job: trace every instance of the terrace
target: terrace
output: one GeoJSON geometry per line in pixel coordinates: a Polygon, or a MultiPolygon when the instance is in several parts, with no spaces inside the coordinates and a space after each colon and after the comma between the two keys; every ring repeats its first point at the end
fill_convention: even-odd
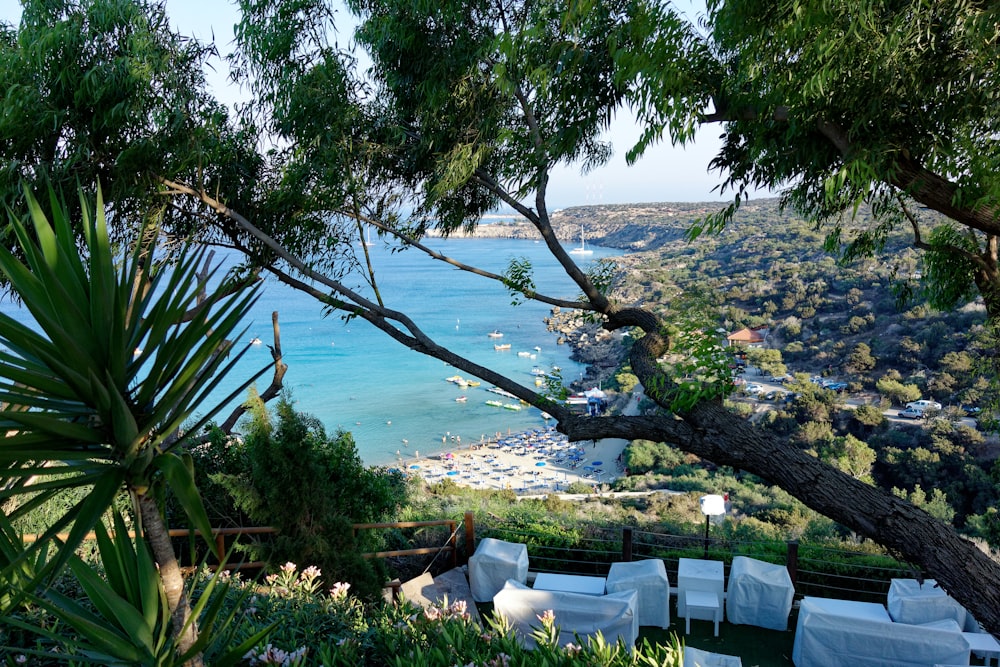
{"type": "MultiPolygon", "coordinates": [[[[630,526],[603,529],[589,528],[585,537],[565,538],[492,519],[490,524],[475,523],[472,513],[466,513],[464,522],[453,520],[384,524],[355,525],[356,530],[393,529],[398,545],[411,548],[369,554],[365,557],[391,558],[399,571],[425,572],[407,584],[423,579],[433,588],[438,580],[458,581],[466,597],[471,597],[466,577],[459,567],[485,538],[523,546],[531,568],[525,563],[525,583],[531,585],[540,574],[572,575],[578,577],[607,577],[613,564],[656,559],[662,561],[670,584],[669,607],[669,627],[640,626],[638,639],[667,645],[675,633],[686,645],[719,654],[739,656],[745,666],[784,667],[794,664],[792,659],[796,626],[803,598],[858,602],[884,612],[892,580],[921,578],[923,574],[872,549],[849,551],[788,542],[746,542],[688,535],[674,535],[637,530],[630,526]],[[717,637],[712,622],[692,619],[689,632],[677,608],[680,560],[719,561],[727,584],[731,584],[732,563],[740,555],[786,568],[794,586],[794,601],[785,630],[730,623],[729,611],[723,616],[717,637]]],[[[869,643],[880,644],[891,640],[877,633],[899,631],[925,635],[955,636],[951,630],[921,628],[912,621],[891,623],[886,615],[886,626],[862,622],[857,631],[876,633],[869,643]]],[[[969,659],[958,664],[985,665],[992,654],[973,651],[969,659]]],[[[480,616],[494,611],[492,602],[476,602],[480,616]]],[[[228,535],[244,532],[271,532],[266,529],[230,529],[228,535]]],[[[834,659],[822,665],[847,665],[853,662],[834,659]]],[[[394,594],[408,586],[397,581],[392,584],[394,594]]],[[[457,599],[458,588],[447,591],[449,600],[457,599]]],[[[992,641],[990,635],[980,634],[984,644],[992,641]]],[[[910,665],[925,665],[916,658],[910,665]]],[[[799,667],[816,663],[799,661],[799,667]]],[[[571,633],[569,624],[562,629],[571,633]]]]}
{"type": "MultiPolygon", "coordinates": [[[[837,599],[885,605],[892,579],[910,579],[923,576],[913,569],[870,551],[848,551],[788,543],[738,542],[698,537],[660,534],[635,530],[630,527],[594,534],[572,545],[548,543],[545,535],[499,523],[472,529],[467,523],[466,540],[487,537],[526,545],[531,566],[528,577],[529,585],[540,572],[606,577],[614,562],[662,559],[670,585],[670,627],[663,629],[647,626],[640,627],[639,639],[668,644],[670,634],[676,634],[686,645],[715,653],[739,656],[744,664],[762,667],[787,667],[793,664],[792,658],[796,624],[802,597],[837,599]],[[730,570],[734,558],[741,555],[787,567],[794,585],[795,599],[786,630],[773,630],[755,626],[730,623],[727,612],[716,637],[712,621],[691,620],[690,632],[685,632],[685,619],[677,610],[678,564],[684,558],[721,561],[724,565],[726,583],[730,581],[730,570]]],[[[972,652],[970,665],[989,664],[987,654],[972,652]]],[[[481,613],[492,612],[492,603],[477,604],[481,613]]]]}

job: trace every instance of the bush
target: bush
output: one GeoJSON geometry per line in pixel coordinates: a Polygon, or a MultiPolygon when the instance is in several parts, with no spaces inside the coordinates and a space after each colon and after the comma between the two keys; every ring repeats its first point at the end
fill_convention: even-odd
{"type": "MultiPolygon", "coordinates": [[[[367,602],[351,594],[352,587],[339,582],[324,588],[320,571],[310,567],[301,570],[290,561],[266,579],[263,586],[233,576],[221,604],[224,615],[232,614],[235,626],[226,638],[232,645],[263,630],[267,637],[246,654],[244,664],[343,667],[362,665],[406,665],[410,667],[449,667],[468,664],[489,666],[546,664],[573,667],[598,664],[613,667],[645,664],[678,667],[682,664],[682,647],[674,635],[667,646],[641,643],[636,656],[623,645],[591,640],[563,648],[558,645],[559,619],[548,614],[541,617],[534,635],[538,648],[527,650],[503,622],[487,617],[485,630],[474,622],[463,602],[447,603],[422,609],[409,603],[389,606],[381,601],[367,602]]],[[[0,641],[7,645],[0,650],[0,664],[44,664],[30,656],[35,648],[34,638],[0,629],[0,641]]],[[[207,665],[215,653],[211,651],[205,654],[207,665]]],[[[72,640],[70,629],[66,628],[66,640],[72,640]]],[[[195,584],[201,590],[205,581],[195,584]]]]}
{"type": "Polygon", "coordinates": [[[316,418],[295,412],[287,395],[278,400],[275,421],[260,400],[252,401],[251,418],[242,446],[248,470],[239,474],[215,475],[211,478],[224,485],[234,497],[237,506],[256,523],[274,527],[278,531],[274,541],[254,549],[254,557],[274,562],[297,561],[316,566],[338,581],[349,581],[362,596],[375,598],[380,595],[385,573],[375,571],[372,561],[362,559],[359,552],[376,549],[378,536],[369,531],[356,539],[350,524],[383,521],[394,517],[406,497],[406,483],[401,474],[380,468],[366,468],[362,463],[350,434],[341,431],[331,439],[316,418]]]}

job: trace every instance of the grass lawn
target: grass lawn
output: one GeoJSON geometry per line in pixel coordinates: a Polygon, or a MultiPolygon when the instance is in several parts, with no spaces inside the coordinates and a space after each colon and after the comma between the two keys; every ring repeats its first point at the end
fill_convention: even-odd
{"type": "Polygon", "coordinates": [[[640,627],[639,641],[646,637],[650,642],[669,643],[670,634],[675,633],[685,645],[717,653],[739,656],[744,667],[792,667],[791,661],[796,613],[792,613],[787,631],[777,631],[746,625],[734,625],[724,621],[720,625],[719,637],[713,637],[714,624],[710,621],[691,619],[691,634],[685,635],[685,618],[676,616],[676,605],[671,604],[671,627],[665,630],[653,627],[640,627]]]}

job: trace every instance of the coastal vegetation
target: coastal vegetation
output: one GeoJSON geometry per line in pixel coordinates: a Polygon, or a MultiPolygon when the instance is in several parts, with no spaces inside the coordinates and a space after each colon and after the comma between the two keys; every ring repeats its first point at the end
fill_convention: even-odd
{"type": "MultiPolygon", "coordinates": [[[[998,236],[996,7],[964,2],[853,6],[710,0],[703,24],[696,25],[669,5],[635,0],[537,4],[445,0],[416,7],[386,0],[356,0],[347,4],[360,23],[353,37],[372,62],[362,74],[354,54],[337,47],[335,13],[324,1],[243,1],[233,64],[253,99],[234,116],[206,90],[202,67],[214,48],[173,33],[162,4],[115,0],[27,1],[19,28],[5,25],[0,43],[5,107],[0,115],[0,199],[16,214],[27,209],[25,192],[55,191],[36,211],[66,208],[61,229],[91,241],[87,196],[76,206],[76,188],[107,188],[111,241],[147,248],[142,240],[162,240],[157,259],[174,260],[189,241],[235,247],[247,257],[234,286],[264,271],[316,298],[317,308],[368,321],[394,341],[498,386],[550,413],[572,440],[623,438],[669,444],[714,465],[752,475],[862,538],[874,540],[934,577],[993,633],[1000,630],[1000,565],[945,521],[949,514],[923,472],[888,486],[870,483],[904,460],[921,465],[948,458],[943,474],[969,467],[955,441],[975,449],[975,436],[932,424],[924,447],[888,432],[879,467],[867,468],[881,423],[869,409],[854,422],[866,441],[842,427],[837,399],[799,377],[792,409],[766,411],[773,428],[762,428],[750,401],[733,402],[732,355],[705,332],[736,323],[767,324],[781,313],[782,360],[761,354],[761,363],[838,365],[861,390],[869,377],[890,403],[924,392],[990,403],[997,395],[998,236]],[[728,233],[752,188],[783,189],[782,201],[825,228],[823,242],[843,260],[877,257],[917,278],[934,308],[962,305],[978,294],[985,314],[968,311],[968,344],[948,350],[948,325],[923,303],[912,308],[896,348],[881,348],[879,322],[894,297],[880,279],[840,268],[829,282],[807,274],[837,261],[821,252],[761,268],[775,245],[764,233],[740,229],[739,256],[755,259],[755,281],[700,289],[695,274],[713,279],[716,267],[693,248],[672,274],[662,264],[646,267],[658,286],[648,301],[621,295],[606,268],[587,275],[559,243],[545,193],[555,165],[600,166],[612,154],[602,135],[611,118],[628,106],[644,132],[630,159],[655,141],[692,142],[697,127],[718,122],[725,142],[714,163],[735,199],[721,211],[705,210],[676,238],[728,233]],[[653,405],[642,415],[579,416],[546,391],[535,392],[438,344],[397,304],[385,303],[364,250],[365,225],[390,244],[495,281],[498,288],[595,319],[613,337],[629,333],[628,369],[653,405]],[[579,289],[579,298],[555,298],[519,264],[501,276],[441,256],[419,242],[427,228],[474,231],[481,214],[507,206],[531,226],[579,289]],[[898,227],[920,253],[893,252],[887,241],[898,227]],[[156,220],[157,237],[135,233],[156,220]],[[945,373],[928,372],[929,360],[945,365],[945,373]],[[945,217],[934,225],[924,207],[945,217]],[[871,218],[854,215],[865,204],[871,218]]],[[[62,384],[43,374],[10,373],[6,391],[33,411],[5,410],[16,434],[6,439],[15,492],[30,475],[89,490],[57,558],[27,578],[26,592],[67,565],[96,592],[101,587],[70,554],[120,492],[128,492],[149,536],[164,528],[157,497],[169,485],[200,529],[205,525],[178,429],[206,375],[167,372],[192,359],[216,370],[228,329],[195,317],[208,338],[163,355],[165,395],[139,380],[132,335],[61,361],[62,384]],[[80,477],[60,478],[21,443],[42,444],[80,477]],[[107,364],[90,369],[85,388],[75,367],[94,359],[107,364]]],[[[196,661],[203,647],[165,546],[150,538],[172,621],[155,616],[148,637],[172,636],[182,658],[196,661]]],[[[105,260],[101,271],[77,261],[73,234],[40,233],[41,249],[17,244],[29,264],[58,247],[77,268],[60,283],[103,276],[123,305],[134,295],[110,276],[111,250],[89,248],[105,260]]],[[[61,360],[70,336],[52,333],[35,351],[13,343],[12,367],[33,359],[61,360]]],[[[953,518],[974,525],[989,494],[965,494],[980,473],[970,472],[952,493],[969,502],[953,518]]],[[[102,538],[106,564],[115,550],[152,575],[142,540],[112,542],[102,538]]],[[[87,303],[89,313],[106,313],[107,303],[67,298],[53,321],[87,303]]],[[[65,285],[53,284],[23,297],[29,306],[45,306],[65,285]]],[[[12,544],[2,575],[10,580],[28,561],[12,544]]],[[[159,593],[145,589],[133,602],[156,609],[159,593]]],[[[167,307],[159,315],[183,322],[184,311],[167,307]]],[[[156,650],[174,657],[170,645],[157,640],[156,650]]],[[[107,325],[92,337],[122,331],[107,325]]],[[[150,317],[124,323],[143,328],[150,317]]]]}

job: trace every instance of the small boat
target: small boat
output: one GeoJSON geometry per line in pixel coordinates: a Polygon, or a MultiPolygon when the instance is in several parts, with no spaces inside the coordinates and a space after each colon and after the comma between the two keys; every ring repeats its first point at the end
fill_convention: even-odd
{"type": "Polygon", "coordinates": [[[263,344],[260,338],[256,337],[250,339],[250,344],[257,345],[263,344]]]}
{"type": "Polygon", "coordinates": [[[537,352],[541,352],[542,348],[539,346],[535,346],[534,349],[537,352]]]}
{"type": "Polygon", "coordinates": [[[503,337],[504,334],[498,330],[495,330],[487,334],[489,338],[499,338],[503,337]]]}
{"type": "Polygon", "coordinates": [[[504,405],[502,401],[496,400],[488,400],[484,403],[493,407],[503,407],[504,405]]]}
{"type": "Polygon", "coordinates": [[[477,387],[481,385],[481,382],[476,380],[468,380],[470,381],[466,381],[467,386],[472,387],[477,387]]]}
{"type": "Polygon", "coordinates": [[[456,402],[466,402],[468,397],[463,395],[456,398],[455,399],[456,402]]]}
{"type": "Polygon", "coordinates": [[[516,411],[520,411],[522,408],[522,406],[518,404],[508,403],[501,406],[508,410],[516,411]]]}
{"type": "Polygon", "coordinates": [[[457,383],[463,380],[464,379],[460,376],[458,375],[454,375],[444,379],[448,382],[455,383],[457,383]]]}
{"type": "Polygon", "coordinates": [[[581,225],[581,231],[580,235],[581,239],[581,245],[578,247],[570,250],[570,254],[584,255],[588,255],[593,254],[593,250],[586,248],[585,243],[584,231],[581,225]]]}
{"type": "Polygon", "coordinates": [[[531,356],[531,352],[527,351],[519,351],[517,354],[518,357],[529,357],[531,356]]]}
{"type": "Polygon", "coordinates": [[[510,350],[511,348],[511,344],[507,343],[509,344],[494,344],[494,349],[497,351],[501,351],[510,350]]]}
{"type": "Polygon", "coordinates": [[[547,420],[552,419],[552,415],[544,411],[542,411],[540,416],[545,420],[547,420]]]}

